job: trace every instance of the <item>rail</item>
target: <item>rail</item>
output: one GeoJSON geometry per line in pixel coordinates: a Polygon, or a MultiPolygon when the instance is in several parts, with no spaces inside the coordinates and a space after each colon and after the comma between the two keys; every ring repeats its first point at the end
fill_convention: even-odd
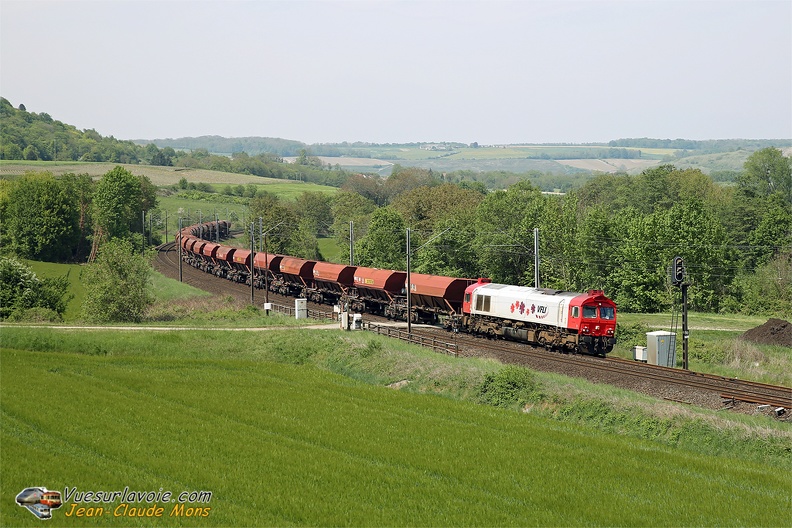
{"type": "Polygon", "coordinates": [[[435,338],[406,332],[406,331],[390,326],[381,325],[369,322],[363,322],[362,329],[390,337],[395,338],[430,349],[436,352],[441,352],[458,357],[459,348],[457,344],[440,341],[435,338]]]}
{"type": "MultiPolygon", "coordinates": [[[[458,344],[445,342],[432,337],[410,333],[394,327],[363,321],[361,329],[421,346],[425,348],[429,348],[436,352],[440,352],[458,357],[459,349],[458,344]]],[[[334,312],[327,312],[315,310],[308,310],[308,317],[316,319],[328,319],[337,321],[339,314],[334,312]]],[[[290,316],[294,316],[296,311],[293,307],[272,303],[272,310],[279,313],[290,316]]]]}
{"type": "MultiPolygon", "coordinates": [[[[338,320],[338,314],[334,312],[328,312],[310,309],[308,309],[307,312],[308,318],[315,319],[323,319],[338,320]]],[[[272,310],[279,313],[290,316],[295,316],[296,309],[293,307],[272,303],[272,310]]]]}

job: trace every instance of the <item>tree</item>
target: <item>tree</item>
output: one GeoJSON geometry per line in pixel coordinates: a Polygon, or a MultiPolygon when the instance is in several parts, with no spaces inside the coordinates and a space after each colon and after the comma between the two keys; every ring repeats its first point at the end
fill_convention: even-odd
{"type": "Polygon", "coordinates": [[[153,300],[150,290],[151,256],[144,256],[135,250],[130,240],[112,239],[102,245],[94,262],[86,267],[82,274],[82,280],[86,290],[86,298],[83,304],[83,316],[86,321],[97,323],[120,322],[138,322],[142,320],[146,310],[153,300]]]}
{"type": "MultiPolygon", "coordinates": [[[[298,219],[292,210],[281,202],[277,195],[267,192],[261,192],[249,202],[249,216],[255,224],[254,229],[255,236],[258,237],[258,218],[262,218],[262,230],[267,233],[267,252],[300,256],[293,252],[295,235],[299,227],[298,219]]],[[[248,239],[246,247],[250,247],[249,235],[245,235],[248,239]]],[[[250,226],[245,226],[247,232],[250,226]]]]}
{"type": "Polygon", "coordinates": [[[622,310],[630,312],[649,313],[658,311],[670,305],[670,300],[667,294],[665,270],[667,263],[657,252],[661,229],[661,219],[654,213],[646,214],[636,209],[627,208],[614,218],[614,231],[623,237],[619,244],[612,248],[608,256],[611,261],[611,270],[608,276],[610,296],[622,310]]]}
{"type": "Polygon", "coordinates": [[[68,193],[72,198],[77,208],[77,223],[78,237],[73,256],[75,260],[80,261],[85,257],[84,251],[87,251],[85,242],[88,238],[91,231],[91,209],[93,190],[94,186],[92,178],[87,174],[82,174],[76,175],[72,173],[68,173],[63,176],[63,183],[66,187],[68,193]]]}
{"type": "Polygon", "coordinates": [[[15,317],[24,318],[26,311],[38,308],[48,310],[55,314],[57,319],[61,319],[69,301],[73,296],[67,294],[69,285],[68,274],[62,277],[40,279],[29,267],[15,258],[5,257],[0,257],[0,319],[15,317]]]}
{"type": "Polygon", "coordinates": [[[738,282],[741,292],[741,299],[738,307],[745,313],[775,315],[788,318],[792,310],[792,251],[788,250],[778,254],[771,260],[757,269],[755,273],[747,274],[740,277],[738,282]]]}
{"type": "Polygon", "coordinates": [[[454,184],[446,184],[438,186],[423,186],[404,192],[392,201],[392,205],[402,216],[410,227],[419,230],[432,230],[437,222],[444,219],[458,217],[464,213],[468,213],[475,210],[484,198],[482,194],[473,190],[466,190],[454,184]]]}
{"type": "Polygon", "coordinates": [[[327,237],[330,233],[331,225],[333,221],[332,212],[332,198],[325,193],[315,192],[304,192],[297,197],[294,206],[295,212],[307,229],[316,236],[327,237]]]}
{"type": "Polygon", "coordinates": [[[744,165],[744,172],[738,179],[738,185],[756,196],[768,196],[778,191],[788,202],[792,203],[792,158],[784,156],[778,148],[766,148],[755,152],[749,156],[744,165]]]}
{"type": "Polygon", "coordinates": [[[765,199],[762,217],[756,229],[752,231],[749,237],[750,246],[748,262],[752,265],[759,264],[765,264],[780,252],[788,251],[792,243],[792,203],[785,200],[781,193],[777,192],[765,199]]]}
{"type": "MultiPolygon", "coordinates": [[[[432,239],[418,251],[413,254],[413,270],[419,273],[458,277],[479,278],[481,274],[474,245],[475,234],[470,227],[473,210],[467,216],[449,217],[437,222],[434,227],[436,237],[432,239]]],[[[414,249],[421,247],[416,245],[414,249]]]]}
{"type": "Polygon", "coordinates": [[[23,150],[23,155],[24,159],[30,161],[34,161],[39,159],[39,154],[37,149],[33,145],[29,145],[23,150]]]}
{"type": "Polygon", "coordinates": [[[141,188],[141,179],[122,167],[118,166],[106,173],[96,186],[93,198],[93,218],[95,223],[94,234],[94,250],[92,254],[96,253],[97,245],[106,239],[117,238],[129,238],[132,226],[137,225],[143,210],[144,193],[141,188]]]}
{"type": "Polygon", "coordinates": [[[541,192],[528,182],[521,182],[511,186],[508,190],[490,193],[477,208],[474,223],[476,231],[475,245],[481,271],[495,282],[520,285],[532,282],[534,264],[533,253],[533,227],[539,227],[544,205],[541,192]]]}
{"type": "Polygon", "coordinates": [[[421,187],[431,187],[439,184],[439,182],[434,176],[431,169],[424,169],[416,167],[410,167],[404,168],[398,165],[395,165],[391,174],[384,183],[383,188],[383,196],[386,203],[390,203],[400,195],[414,189],[421,187]]]}
{"type": "Polygon", "coordinates": [[[384,207],[376,210],[372,215],[367,235],[358,241],[355,246],[356,260],[358,265],[387,269],[402,270],[406,269],[406,227],[404,221],[399,213],[391,207],[384,207]]]}
{"type": "Polygon", "coordinates": [[[332,198],[331,210],[333,221],[332,232],[337,243],[342,249],[339,259],[344,262],[349,262],[349,221],[353,222],[353,233],[355,240],[359,240],[367,233],[370,216],[377,207],[372,201],[354,192],[340,191],[332,198]]]}
{"type": "Polygon", "coordinates": [[[8,225],[8,231],[14,248],[22,258],[50,261],[61,261],[70,259],[79,239],[78,221],[79,217],[78,206],[75,196],[70,194],[68,186],[62,180],[58,180],[50,173],[27,173],[14,182],[11,187],[5,221],[8,225]]]}

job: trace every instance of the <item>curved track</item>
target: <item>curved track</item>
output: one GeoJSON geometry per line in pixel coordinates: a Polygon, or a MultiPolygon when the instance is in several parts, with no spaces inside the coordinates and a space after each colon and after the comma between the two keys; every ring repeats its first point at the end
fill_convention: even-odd
{"type": "MultiPolygon", "coordinates": [[[[422,325],[414,325],[412,335],[457,344],[460,355],[493,357],[502,361],[522,364],[538,370],[557,372],[623,387],[653,396],[717,409],[739,407],[738,402],[749,402],[754,410],[757,404],[765,404],[777,408],[792,409],[792,389],[783,387],[647,364],[616,358],[603,358],[565,354],[511,341],[484,339],[465,334],[452,334],[438,328],[427,328],[422,325]]],[[[190,266],[182,265],[182,282],[214,293],[230,295],[244,301],[250,301],[250,287],[212,276],[190,266]]],[[[179,260],[175,242],[160,245],[155,264],[158,270],[167,276],[178,279],[179,260]]],[[[269,302],[293,306],[293,299],[269,292],[269,302]]],[[[327,306],[309,303],[309,309],[324,312],[329,311],[327,306]]],[[[365,316],[368,320],[377,323],[388,323],[384,317],[365,316]]],[[[257,289],[254,294],[256,302],[263,302],[264,292],[257,289]]],[[[782,413],[783,419],[790,419],[791,412],[782,413]]]]}

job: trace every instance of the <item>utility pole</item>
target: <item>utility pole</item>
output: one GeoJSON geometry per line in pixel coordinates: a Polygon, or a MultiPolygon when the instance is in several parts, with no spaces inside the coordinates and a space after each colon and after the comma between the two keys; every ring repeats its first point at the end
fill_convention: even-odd
{"type": "Polygon", "coordinates": [[[688,294],[688,288],[689,284],[686,282],[681,283],[682,299],[682,315],[683,337],[683,370],[689,370],[688,353],[689,352],[688,345],[689,341],[688,318],[687,300],[688,294]]]}
{"type": "Polygon", "coordinates": [[[269,309],[267,308],[269,305],[269,283],[268,279],[269,275],[269,269],[267,248],[266,241],[267,234],[275,229],[284,223],[283,221],[270,228],[262,234],[263,251],[265,256],[265,268],[264,272],[265,278],[265,314],[269,316],[269,309]]]}
{"type": "Polygon", "coordinates": [[[268,265],[268,258],[266,242],[266,232],[263,235],[263,249],[265,257],[265,268],[264,272],[265,276],[265,314],[269,315],[269,303],[268,290],[269,292],[268,281],[269,272],[268,265]]]}
{"type": "Polygon", "coordinates": [[[407,323],[408,335],[411,334],[411,281],[410,258],[411,251],[410,244],[410,228],[406,228],[406,233],[406,286],[407,290],[406,294],[407,306],[407,323]]]}
{"type": "Polygon", "coordinates": [[[250,297],[251,305],[255,306],[254,299],[254,269],[253,262],[255,247],[254,226],[254,222],[251,222],[250,226],[250,238],[251,242],[250,261],[250,276],[249,274],[251,288],[250,293],[250,297]]]}
{"type": "Polygon", "coordinates": [[[349,221],[349,265],[354,267],[354,246],[353,239],[354,241],[353,234],[353,221],[349,221]]]}
{"type": "Polygon", "coordinates": [[[182,259],[182,219],[180,215],[179,220],[179,229],[177,238],[178,240],[178,249],[179,271],[179,281],[183,283],[182,259]]]}
{"type": "Polygon", "coordinates": [[[534,265],[535,269],[534,278],[535,288],[538,289],[540,288],[539,263],[540,263],[539,252],[539,229],[534,227],[534,265]]]}

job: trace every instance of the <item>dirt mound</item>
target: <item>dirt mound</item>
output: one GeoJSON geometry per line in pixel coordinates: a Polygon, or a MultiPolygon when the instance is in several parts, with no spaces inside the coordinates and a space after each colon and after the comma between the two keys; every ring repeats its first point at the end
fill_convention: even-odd
{"type": "Polygon", "coordinates": [[[771,319],[762,325],[747,331],[740,338],[760,344],[785,346],[792,347],[792,324],[787,321],[779,319],[771,319]]]}

